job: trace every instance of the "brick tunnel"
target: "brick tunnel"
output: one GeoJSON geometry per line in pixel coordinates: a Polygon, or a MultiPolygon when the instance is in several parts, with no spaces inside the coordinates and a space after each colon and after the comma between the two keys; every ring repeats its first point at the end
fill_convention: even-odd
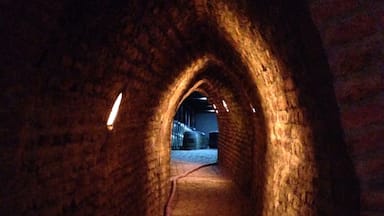
{"type": "Polygon", "coordinates": [[[229,172],[232,179],[252,202],[255,215],[384,215],[384,161],[383,157],[384,121],[383,29],[384,5],[382,1],[337,0],[290,1],[276,0],[239,1],[229,0],[159,1],[80,1],[66,0],[49,2],[37,0],[28,2],[6,1],[1,3],[1,66],[0,129],[1,133],[0,156],[0,215],[162,215],[170,188],[170,147],[173,116],[182,101],[193,92],[197,91],[209,96],[211,102],[217,104],[220,133],[218,145],[219,168],[229,172]],[[112,106],[119,93],[123,93],[120,108],[112,128],[106,124],[112,106]],[[228,106],[227,110],[222,104],[223,99],[228,106]]]}

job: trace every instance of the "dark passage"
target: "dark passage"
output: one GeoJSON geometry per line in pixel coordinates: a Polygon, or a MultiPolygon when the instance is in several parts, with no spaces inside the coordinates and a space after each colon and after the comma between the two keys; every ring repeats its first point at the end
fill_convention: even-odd
{"type": "Polygon", "coordinates": [[[175,215],[209,215],[259,215],[276,216],[285,215],[308,216],[321,215],[373,216],[384,215],[384,75],[384,30],[383,25],[384,1],[330,0],[179,0],[175,1],[141,0],[55,0],[11,1],[0,2],[0,215],[79,216],[87,215],[102,216],[163,216],[174,176],[202,163],[218,162],[217,166],[206,167],[180,180],[174,211],[175,215]]]}

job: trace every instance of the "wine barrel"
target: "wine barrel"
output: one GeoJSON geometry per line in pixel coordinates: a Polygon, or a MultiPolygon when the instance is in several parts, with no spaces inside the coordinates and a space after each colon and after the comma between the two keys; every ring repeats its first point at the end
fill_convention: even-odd
{"type": "Polygon", "coordinates": [[[210,132],[209,135],[209,147],[212,148],[217,148],[218,142],[218,137],[219,133],[217,132],[210,132]]]}
{"type": "Polygon", "coordinates": [[[197,148],[198,137],[196,133],[192,131],[191,132],[187,131],[188,132],[184,132],[183,144],[182,149],[187,150],[192,150],[197,148]]]}
{"type": "Polygon", "coordinates": [[[208,137],[204,132],[200,132],[199,130],[198,135],[199,133],[198,141],[199,139],[198,144],[198,148],[201,149],[207,149],[208,147],[209,142],[208,137]]]}

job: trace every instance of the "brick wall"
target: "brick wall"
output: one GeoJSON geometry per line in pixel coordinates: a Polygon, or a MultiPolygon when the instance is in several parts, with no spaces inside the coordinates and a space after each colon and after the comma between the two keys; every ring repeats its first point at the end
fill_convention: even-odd
{"type": "Polygon", "coordinates": [[[322,41],[334,79],[334,86],[347,148],[353,160],[360,186],[360,195],[361,215],[375,215],[383,213],[383,190],[382,186],[383,176],[383,165],[384,161],[381,156],[382,152],[383,116],[383,91],[384,87],[383,72],[383,24],[384,4],[380,1],[371,1],[367,2],[350,0],[341,0],[337,1],[313,1],[310,5],[311,15],[320,33],[322,41]]]}
{"type": "Polygon", "coordinates": [[[2,34],[6,32],[2,57],[5,66],[1,81],[2,90],[1,97],[2,134],[1,155],[1,190],[0,211],[2,215],[161,215],[169,188],[169,153],[154,142],[153,133],[149,128],[152,122],[158,125],[156,115],[162,114],[156,110],[159,94],[172,79],[172,74],[180,68],[188,58],[181,55],[188,46],[189,37],[185,26],[193,17],[192,5],[180,6],[180,10],[174,6],[133,3],[128,4],[119,2],[108,3],[100,1],[92,2],[52,2],[48,4],[38,1],[33,6],[16,3],[2,3],[5,10],[2,14],[8,22],[2,34]],[[120,91],[124,93],[121,108],[112,132],[107,130],[106,121],[114,100],[120,91]],[[170,55],[180,55],[176,62],[170,55]],[[175,19],[183,13],[183,18],[175,19]]]}
{"type": "MultiPolygon", "coordinates": [[[[274,10],[279,10],[283,13],[290,14],[279,4],[268,6],[254,5],[256,9],[255,14],[262,13],[264,17],[253,24],[251,19],[260,17],[248,17],[246,9],[239,5],[217,1],[208,13],[208,16],[212,16],[219,30],[223,32],[226,39],[232,45],[251,75],[250,79],[256,84],[257,93],[260,113],[257,117],[264,118],[254,121],[263,123],[264,130],[257,129],[265,134],[255,134],[254,183],[254,196],[258,203],[257,212],[264,215],[280,215],[286,213],[296,215],[310,215],[316,213],[316,205],[322,204],[327,205],[325,198],[318,198],[317,193],[326,193],[327,191],[315,191],[319,188],[312,183],[317,175],[323,175],[318,178],[323,179],[327,178],[327,172],[319,173],[314,154],[316,141],[312,126],[311,117],[305,111],[309,110],[309,114],[317,112],[316,106],[309,107],[313,101],[310,94],[315,93],[305,91],[308,78],[299,73],[304,69],[297,66],[297,56],[287,54],[293,48],[297,34],[287,35],[293,32],[289,27],[282,25],[284,14],[276,14],[274,10]],[[298,86],[297,82],[301,82],[303,86],[298,86]]],[[[319,134],[324,132],[319,130],[319,134]]],[[[236,165],[232,163],[230,167],[236,165]]],[[[324,210],[328,211],[329,207],[324,210]]]]}
{"type": "Polygon", "coordinates": [[[0,183],[0,214],[6,215],[161,215],[169,188],[169,171],[171,128],[173,117],[182,100],[195,90],[204,92],[219,108],[219,163],[253,199],[256,215],[356,215],[361,208],[361,215],[379,215],[383,210],[382,166],[383,98],[383,3],[376,1],[367,2],[348,0],[326,1],[299,1],[295,4],[285,1],[195,1],[162,2],[122,1],[107,2],[53,1],[48,4],[38,0],[32,3],[2,2],[1,16],[6,22],[2,27],[1,65],[0,130],[2,139],[0,149],[0,183]],[[121,91],[123,95],[120,111],[112,131],[108,131],[105,124],[114,100],[121,91]],[[226,112],[222,105],[223,98],[227,103],[231,112],[226,112]]]}

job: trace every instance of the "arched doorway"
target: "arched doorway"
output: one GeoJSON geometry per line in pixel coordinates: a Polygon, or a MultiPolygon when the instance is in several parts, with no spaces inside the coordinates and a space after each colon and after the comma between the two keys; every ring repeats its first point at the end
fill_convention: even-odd
{"type": "Polygon", "coordinates": [[[171,138],[171,176],[176,175],[172,171],[177,170],[176,166],[181,163],[187,163],[204,164],[217,162],[217,146],[219,130],[218,126],[217,115],[218,111],[216,105],[209,102],[208,96],[205,95],[197,91],[194,91],[183,100],[176,113],[173,119],[173,122],[171,138]]]}

